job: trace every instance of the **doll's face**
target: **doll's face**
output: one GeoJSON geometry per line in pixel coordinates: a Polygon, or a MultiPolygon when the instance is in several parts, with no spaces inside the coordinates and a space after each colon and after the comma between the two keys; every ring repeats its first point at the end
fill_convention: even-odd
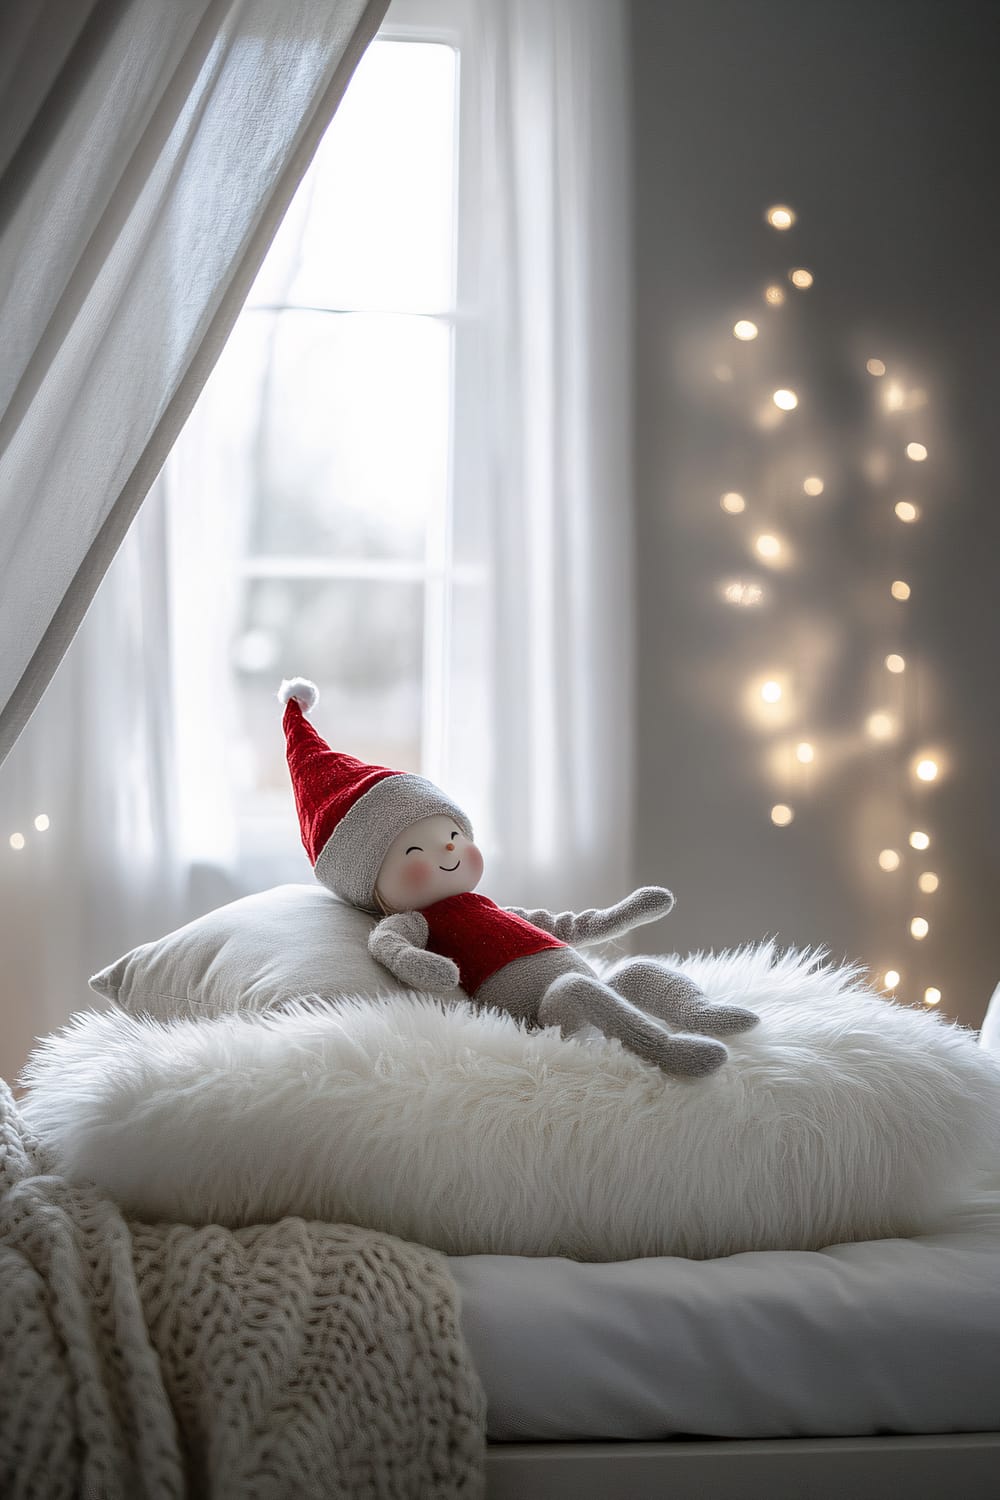
{"type": "Polygon", "coordinates": [[[483,858],[477,846],[457,829],[449,816],[434,815],[414,823],[395,839],[383,861],[375,888],[384,905],[393,911],[419,910],[447,897],[471,891],[476,887],[483,872],[483,858]]]}

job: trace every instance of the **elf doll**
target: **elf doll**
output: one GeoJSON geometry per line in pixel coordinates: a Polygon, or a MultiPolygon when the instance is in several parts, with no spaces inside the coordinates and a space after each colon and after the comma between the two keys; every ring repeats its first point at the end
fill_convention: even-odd
{"type": "Polygon", "coordinates": [[[316,685],[300,678],[281,683],[287,756],[304,845],[318,880],[340,899],[381,916],[369,939],[370,954],[405,985],[423,991],[447,991],[460,986],[477,1006],[491,1006],[539,1027],[558,1026],[565,1037],[590,1024],[668,1074],[698,1076],[717,1070],[729,1053],[718,1037],[747,1030],[760,1018],[746,1009],[709,1003],[695,983],[650,957],[628,960],[603,981],[573,946],[606,941],[668,914],[675,899],[662,887],[643,887],[609,909],[554,915],[543,909],[502,908],[475,891],[484,869],[468,817],[443,791],[421,776],[370,765],[331,749],[305,717],[319,699],[316,685]],[[657,1020],[669,1022],[685,1035],[666,1030],[657,1020]]]}

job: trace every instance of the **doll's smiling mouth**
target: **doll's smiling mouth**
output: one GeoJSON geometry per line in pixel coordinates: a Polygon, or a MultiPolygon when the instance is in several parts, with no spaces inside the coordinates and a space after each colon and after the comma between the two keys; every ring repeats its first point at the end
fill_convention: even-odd
{"type": "Polygon", "coordinates": [[[458,868],[462,860],[458,860],[454,866],[449,867],[439,866],[439,870],[447,872],[452,872],[458,868]]]}

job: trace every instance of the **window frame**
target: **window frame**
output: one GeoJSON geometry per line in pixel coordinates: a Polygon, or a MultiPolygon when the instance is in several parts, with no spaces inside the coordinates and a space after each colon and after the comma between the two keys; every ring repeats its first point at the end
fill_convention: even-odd
{"type": "MultiPolygon", "coordinates": [[[[385,41],[447,45],[455,51],[455,114],[452,215],[453,235],[450,301],[446,311],[419,314],[448,327],[450,335],[449,367],[448,454],[442,502],[429,517],[423,557],[415,560],[343,559],[267,556],[237,558],[234,571],[242,587],[266,578],[417,582],[423,589],[423,640],[421,670],[421,772],[432,780],[443,779],[450,712],[451,597],[455,582],[481,582],[482,569],[456,566],[452,548],[457,437],[455,413],[460,324],[464,321],[460,292],[465,283],[462,248],[466,240],[461,211],[468,195],[462,192],[463,132],[468,109],[462,84],[464,17],[460,0],[394,0],[373,42],[385,41]]],[[[234,812],[240,874],[255,884],[292,872],[287,860],[288,814],[264,796],[236,792],[234,812]]],[[[353,316],[357,309],[328,309],[331,315],[353,316]]],[[[394,316],[392,310],[383,310],[379,316],[394,316]]]]}

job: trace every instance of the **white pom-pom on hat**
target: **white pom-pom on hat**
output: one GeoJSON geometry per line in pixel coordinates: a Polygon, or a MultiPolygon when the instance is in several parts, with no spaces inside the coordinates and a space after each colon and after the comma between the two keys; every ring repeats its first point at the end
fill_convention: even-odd
{"type": "Polygon", "coordinates": [[[295,678],[282,681],[277,695],[279,702],[285,705],[293,698],[298,702],[304,713],[308,713],[318,701],[319,691],[315,683],[303,678],[295,678]]]}

